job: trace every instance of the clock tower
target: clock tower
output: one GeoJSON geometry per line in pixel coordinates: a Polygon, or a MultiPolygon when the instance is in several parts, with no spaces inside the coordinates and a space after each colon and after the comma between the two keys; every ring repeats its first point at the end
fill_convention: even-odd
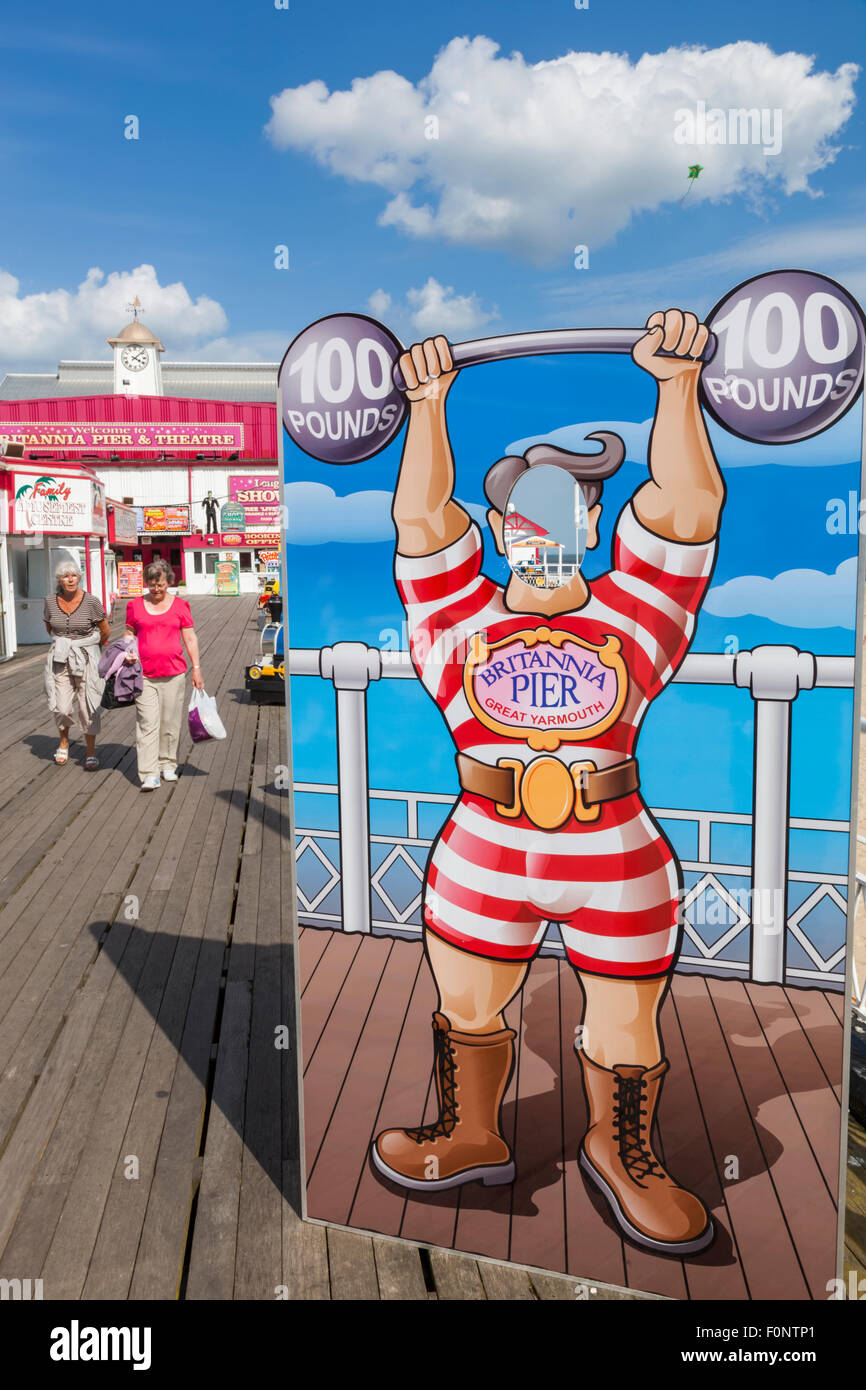
{"type": "Polygon", "coordinates": [[[165,350],[161,341],[137,318],[141,307],[137,296],[131,307],[134,317],[120,332],[117,337],[107,340],[114,350],[114,394],[163,395],[160,355],[165,350]]]}

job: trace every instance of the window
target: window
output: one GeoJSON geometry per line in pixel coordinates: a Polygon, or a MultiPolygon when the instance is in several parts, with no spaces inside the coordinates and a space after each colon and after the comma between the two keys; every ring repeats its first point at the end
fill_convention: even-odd
{"type": "Polygon", "coordinates": [[[211,575],[215,574],[216,555],[211,550],[205,553],[205,573],[211,575]]]}
{"type": "Polygon", "coordinates": [[[252,572],[252,552],[248,550],[240,551],[240,565],[239,567],[241,572],[252,572]]]}
{"type": "Polygon", "coordinates": [[[202,574],[202,555],[201,551],[195,551],[194,553],[193,560],[194,572],[199,575],[202,574]]]}

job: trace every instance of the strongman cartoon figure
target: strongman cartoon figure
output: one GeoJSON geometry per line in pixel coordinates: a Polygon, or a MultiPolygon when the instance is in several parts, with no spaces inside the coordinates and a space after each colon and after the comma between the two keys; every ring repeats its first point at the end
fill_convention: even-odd
{"type": "MultiPolygon", "coordinates": [[[[698,379],[707,330],[692,313],[671,310],[652,315],[632,359],[657,380],[658,400],[649,446],[649,477],[625,506],[616,523],[611,570],[589,584],[578,571],[557,589],[535,589],[513,572],[505,590],[481,574],[480,530],[454,498],[454,469],[444,406],[456,374],[446,338],[426,339],[400,358],[412,409],[393,510],[397,534],[396,580],[408,617],[414,665],[451,729],[462,791],[430,855],[424,894],[425,947],[440,999],[433,1021],[434,1071],[440,1113],[433,1124],[384,1130],[372,1144],[373,1165],[388,1179],[416,1191],[436,1191],[479,1180],[488,1185],[514,1181],[515,1162],[501,1129],[501,1104],[513,1069],[515,1035],[503,1013],[522,986],[548,921],[556,921],[585,997],[584,1026],[577,1054],[590,1113],[579,1161],[628,1238],[652,1250],[680,1255],[699,1251],[713,1240],[713,1225],[701,1201],[669,1175],[653,1146],[653,1123],[666,1070],[657,1020],[678,949],[680,871],[668,842],[641,799],[635,746],[642,718],[685,657],[711,573],[725,488],[699,410],[698,379]]],[[[485,479],[489,526],[502,554],[505,503],[515,478],[541,461],[566,467],[582,487],[587,509],[587,546],[597,546],[603,480],[620,467],[625,449],[616,434],[599,434],[602,452],[584,456],[542,445],[494,465],[485,479]]]]}

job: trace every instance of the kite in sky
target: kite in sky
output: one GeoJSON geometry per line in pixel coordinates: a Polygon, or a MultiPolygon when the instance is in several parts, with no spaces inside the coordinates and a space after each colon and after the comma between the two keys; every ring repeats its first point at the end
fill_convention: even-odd
{"type": "Polygon", "coordinates": [[[686,192],[679,201],[682,203],[698,178],[704,166],[697,164],[688,167],[688,177],[689,181],[687,187],[686,192]]]}

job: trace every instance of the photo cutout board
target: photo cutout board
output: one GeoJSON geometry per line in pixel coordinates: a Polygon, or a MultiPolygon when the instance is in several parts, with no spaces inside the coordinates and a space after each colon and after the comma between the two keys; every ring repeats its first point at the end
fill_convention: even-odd
{"type": "Polygon", "coordinates": [[[706,306],[672,301],[663,289],[650,316],[610,311],[610,327],[531,331],[460,343],[433,332],[407,347],[369,315],[324,314],[288,346],[279,374],[286,532],[284,587],[297,884],[297,993],[304,1213],[308,1219],[679,1299],[826,1299],[838,1270],[852,902],[852,789],[859,689],[863,314],[846,287],[814,270],[768,268],[706,306]]]}

